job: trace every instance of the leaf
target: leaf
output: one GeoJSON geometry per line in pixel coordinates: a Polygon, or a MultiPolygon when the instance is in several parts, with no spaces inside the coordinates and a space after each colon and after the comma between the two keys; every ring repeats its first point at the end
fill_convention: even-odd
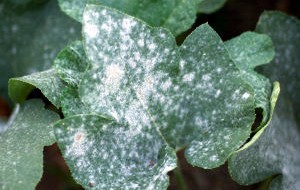
{"type": "Polygon", "coordinates": [[[115,118],[118,123],[123,123],[140,130],[148,126],[157,127],[171,147],[181,148],[187,146],[186,155],[190,163],[206,168],[211,168],[223,164],[230,154],[245,142],[251,133],[250,129],[254,119],[254,98],[253,89],[243,80],[238,69],[230,58],[225,46],[218,35],[206,24],[201,26],[189,36],[180,49],[176,45],[174,37],[164,29],[158,28],[152,28],[133,18],[111,9],[93,5],[86,6],[83,21],[83,38],[85,46],[86,54],[92,67],[87,71],[79,86],[79,96],[84,104],[94,113],[115,118]],[[102,26],[110,26],[103,30],[102,26]],[[107,23],[113,22],[114,26],[107,23]]]}
{"type": "Polygon", "coordinates": [[[255,32],[245,32],[239,36],[232,39],[226,42],[225,44],[232,58],[243,74],[244,79],[254,88],[255,92],[255,100],[256,108],[263,108],[263,117],[260,126],[263,127],[268,120],[270,112],[270,105],[269,100],[272,92],[272,88],[271,84],[268,79],[254,70],[258,66],[266,64],[270,62],[273,58],[275,53],[273,45],[271,39],[267,35],[254,33],[255,32]]]}
{"type": "Polygon", "coordinates": [[[26,1],[20,1],[14,0],[14,2],[25,4],[23,5],[17,6],[7,1],[0,1],[0,16],[1,20],[0,25],[0,68],[0,87],[1,93],[0,95],[6,97],[7,93],[7,87],[8,79],[12,77],[17,77],[48,69],[49,69],[57,53],[69,42],[74,40],[80,36],[80,25],[61,12],[55,0],[32,1],[25,5],[26,1]]]}
{"type": "Polygon", "coordinates": [[[58,76],[67,83],[73,86],[78,86],[79,83],[85,70],[86,70],[88,65],[83,47],[82,42],[80,41],[76,41],[71,44],[62,50],[57,56],[54,62],[54,66],[53,66],[58,76]]]}
{"type": "Polygon", "coordinates": [[[0,189],[5,190],[12,189],[10,190],[34,189],[42,176],[43,168],[43,148],[55,142],[55,140],[51,123],[59,119],[59,116],[53,112],[44,109],[42,101],[34,100],[25,101],[20,107],[17,107],[18,110],[9,123],[7,130],[0,134],[0,189]]]}
{"type": "Polygon", "coordinates": [[[196,18],[197,6],[202,0],[150,0],[125,0],[121,1],[117,0],[76,0],[78,1],[70,0],[59,0],[60,6],[63,11],[70,16],[75,19],[81,22],[84,9],[87,4],[93,4],[107,6],[123,12],[143,20],[152,26],[158,26],[168,28],[175,36],[186,30],[189,29],[194,22],[196,18]]]}
{"type": "Polygon", "coordinates": [[[65,119],[55,124],[55,134],[60,148],[69,166],[73,176],[77,182],[81,184],[86,189],[123,189],[125,185],[127,189],[155,189],[159,190],[168,188],[168,178],[167,173],[176,167],[176,155],[172,149],[165,146],[163,141],[157,132],[155,128],[151,127],[140,129],[130,126],[116,123],[98,115],[77,115],[65,119]]]}
{"type": "Polygon", "coordinates": [[[300,185],[298,180],[300,176],[299,170],[300,164],[300,157],[299,148],[300,144],[299,119],[297,110],[299,106],[299,102],[295,95],[300,87],[299,78],[299,73],[295,71],[299,67],[300,59],[298,51],[300,47],[300,37],[299,33],[300,29],[300,23],[297,19],[278,12],[264,12],[260,18],[257,27],[257,31],[263,33],[270,35],[274,44],[276,52],[275,58],[269,67],[263,69],[264,73],[273,80],[279,80],[281,83],[281,95],[279,98],[272,121],[258,132],[260,138],[256,137],[251,146],[249,146],[233,155],[229,162],[229,168],[232,176],[238,183],[246,185],[256,183],[265,179],[270,178],[269,190],[294,190],[298,189],[300,185]]]}
{"type": "Polygon", "coordinates": [[[26,99],[30,93],[33,89],[38,88],[49,100],[54,105],[58,108],[61,104],[61,94],[65,86],[63,82],[56,75],[53,69],[49,69],[49,70],[32,74],[30,75],[17,78],[13,78],[9,80],[9,94],[12,100],[17,103],[21,103],[26,100],[26,99]]]}
{"type": "Polygon", "coordinates": [[[223,7],[226,2],[226,0],[203,0],[200,4],[199,2],[198,8],[199,6],[198,11],[198,13],[201,13],[210,14],[218,10],[222,7],[223,7]]]}
{"type": "Polygon", "coordinates": [[[68,117],[80,114],[89,113],[91,113],[91,110],[85,105],[83,103],[80,98],[78,93],[78,89],[76,87],[72,87],[68,86],[62,91],[61,96],[61,103],[62,111],[64,115],[64,117],[68,117]]]}

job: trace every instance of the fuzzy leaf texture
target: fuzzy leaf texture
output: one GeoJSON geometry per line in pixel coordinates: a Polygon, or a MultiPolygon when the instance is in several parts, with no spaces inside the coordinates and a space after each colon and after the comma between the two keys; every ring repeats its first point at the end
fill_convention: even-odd
{"type": "Polygon", "coordinates": [[[226,42],[224,42],[232,58],[235,62],[238,67],[241,71],[245,80],[254,88],[255,92],[255,104],[256,108],[260,108],[264,111],[262,113],[263,117],[259,128],[263,127],[269,119],[271,110],[270,109],[270,101],[269,101],[272,91],[272,87],[269,79],[258,73],[254,69],[258,66],[263,65],[269,63],[273,59],[275,54],[273,45],[271,39],[267,35],[250,32],[245,32],[239,36],[232,39],[226,42]]]}
{"type": "Polygon", "coordinates": [[[115,9],[133,16],[142,20],[152,26],[168,28],[175,36],[185,31],[190,28],[196,19],[196,15],[198,11],[202,13],[211,13],[222,7],[226,0],[183,0],[121,0],[123,1],[115,0],[59,0],[61,9],[67,14],[73,18],[81,22],[82,21],[82,17],[86,4],[93,4],[105,6],[115,9]]]}
{"type": "Polygon", "coordinates": [[[75,179],[87,189],[92,188],[90,184],[98,188],[120,187],[129,184],[128,189],[138,189],[142,188],[157,189],[166,188],[168,183],[166,173],[176,167],[175,154],[171,147],[179,149],[187,146],[186,155],[190,163],[206,168],[216,167],[224,163],[230,154],[241,146],[247,139],[251,132],[251,125],[254,120],[254,91],[243,79],[239,70],[231,59],[222,40],[207,24],[201,26],[189,36],[181,47],[177,46],[174,38],[166,29],[149,27],[144,23],[132,17],[111,9],[94,5],[88,5],[85,10],[83,20],[83,35],[85,55],[78,56],[78,60],[73,60],[76,53],[72,52],[64,57],[58,56],[55,68],[56,72],[67,72],[70,68],[62,66],[62,60],[79,63],[81,58],[86,56],[90,65],[78,84],[74,86],[69,84],[63,97],[75,97],[70,102],[62,97],[62,109],[67,118],[55,125],[55,132],[59,145],[75,179]],[[116,170],[123,168],[128,175],[120,176],[116,170]],[[110,179],[102,174],[103,170],[109,172],[110,179]],[[112,161],[118,167],[118,169],[108,166],[112,161]],[[96,147],[99,143],[104,145],[100,149],[96,147]],[[84,106],[84,111],[80,110],[80,106],[84,106]],[[78,143],[75,139],[82,139],[78,143]],[[97,151],[104,152],[98,155],[97,151]],[[110,26],[108,22],[115,23],[110,26]],[[75,153],[78,149],[83,151],[75,153]]]}
{"type": "Polygon", "coordinates": [[[281,82],[281,95],[278,100],[277,106],[275,110],[273,118],[269,125],[264,127],[259,132],[260,137],[253,141],[252,145],[234,154],[230,160],[229,165],[230,172],[233,178],[238,182],[245,185],[256,183],[265,179],[270,179],[269,190],[294,190],[299,189],[300,185],[299,180],[300,157],[299,148],[300,144],[299,109],[299,93],[300,85],[299,81],[300,76],[297,71],[300,66],[300,58],[299,54],[300,42],[300,23],[297,19],[279,12],[266,12],[261,15],[255,31],[269,35],[274,43],[275,47],[276,55],[274,60],[269,67],[264,67],[263,72],[272,80],[277,80],[281,82]]]}
{"type": "Polygon", "coordinates": [[[58,115],[50,111],[43,108],[44,104],[38,100],[29,100],[18,106],[15,112],[11,117],[6,130],[0,134],[0,190],[34,189],[42,176],[43,170],[43,148],[54,143],[55,139],[51,124],[59,119],[58,115]]]}
{"type": "Polygon", "coordinates": [[[50,68],[54,59],[59,51],[70,42],[80,37],[80,24],[70,18],[59,10],[58,2],[55,0],[32,1],[28,4],[28,0],[24,1],[16,0],[6,0],[0,2],[0,55],[0,97],[7,97],[7,82],[10,77],[17,77],[30,74],[36,72],[45,70],[50,68]]]}

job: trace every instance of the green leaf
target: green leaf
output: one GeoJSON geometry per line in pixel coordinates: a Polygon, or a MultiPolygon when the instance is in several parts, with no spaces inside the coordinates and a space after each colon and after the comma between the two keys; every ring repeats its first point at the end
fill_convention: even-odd
{"type": "Polygon", "coordinates": [[[9,94],[12,100],[17,103],[21,103],[21,102],[25,101],[28,96],[33,89],[38,88],[45,96],[50,102],[58,108],[61,104],[61,94],[65,86],[65,84],[61,81],[59,77],[57,77],[54,70],[52,69],[46,71],[35,73],[30,75],[17,78],[13,78],[9,80],[9,94]]]}
{"type": "Polygon", "coordinates": [[[273,45],[271,39],[267,35],[254,33],[255,32],[245,32],[245,33],[226,42],[225,44],[232,58],[236,64],[243,74],[244,79],[254,88],[255,92],[255,100],[256,108],[263,108],[263,117],[260,126],[263,127],[266,123],[270,115],[270,105],[269,101],[272,91],[272,87],[270,81],[265,77],[253,70],[258,66],[269,63],[273,58],[275,53],[273,45]]]}
{"type": "Polygon", "coordinates": [[[71,44],[62,50],[57,56],[54,62],[54,66],[53,66],[58,76],[67,83],[73,86],[78,86],[79,83],[85,70],[86,70],[88,65],[83,46],[81,41],[76,41],[71,44]]]}
{"type": "Polygon", "coordinates": [[[218,10],[222,7],[223,7],[226,2],[226,0],[203,0],[203,1],[199,3],[198,8],[198,13],[201,13],[210,14],[218,10]]]}
{"type": "Polygon", "coordinates": [[[195,165],[207,168],[211,168],[223,164],[230,154],[245,142],[251,133],[250,129],[254,119],[254,96],[253,89],[243,80],[238,69],[230,58],[225,46],[218,35],[207,24],[201,26],[187,38],[180,50],[176,45],[174,37],[164,29],[158,28],[152,28],[133,18],[116,11],[99,6],[89,5],[85,9],[83,24],[83,37],[87,56],[92,67],[87,71],[79,86],[79,96],[84,104],[94,113],[115,118],[117,122],[126,124],[139,130],[149,126],[157,127],[169,145],[179,148],[188,146],[186,153],[189,162],[195,165]],[[103,26],[110,26],[103,30],[103,26]],[[114,26],[107,23],[113,22],[114,26]]]}
{"type": "Polygon", "coordinates": [[[255,137],[251,145],[245,148],[233,155],[229,162],[229,168],[232,176],[238,183],[246,185],[256,183],[265,179],[270,178],[269,190],[294,190],[298,189],[300,185],[299,180],[300,155],[299,150],[300,143],[299,120],[299,115],[298,110],[300,105],[297,96],[300,86],[298,68],[299,68],[300,58],[298,51],[300,47],[300,23],[297,19],[278,12],[264,12],[260,18],[257,27],[257,31],[269,35],[274,43],[276,54],[275,58],[269,67],[264,67],[263,72],[273,80],[279,80],[281,83],[281,95],[278,100],[274,115],[270,125],[263,128],[257,133],[261,138],[255,137]]]}
{"type": "Polygon", "coordinates": [[[79,97],[78,90],[76,87],[72,87],[68,86],[62,91],[61,96],[61,103],[62,111],[65,117],[69,117],[75,115],[87,113],[91,113],[91,110],[85,105],[83,103],[79,97]]]}
{"type": "Polygon", "coordinates": [[[123,189],[125,185],[127,189],[155,189],[159,190],[168,188],[168,178],[167,173],[176,167],[176,155],[172,149],[165,146],[163,141],[157,132],[155,128],[146,128],[140,129],[130,126],[116,123],[98,115],[79,115],[67,118],[55,124],[55,134],[60,148],[76,181],[82,185],[86,189],[123,189]]]}
{"type": "Polygon", "coordinates": [[[232,152],[241,146],[249,137],[251,126],[254,120],[254,95],[253,90],[243,79],[239,70],[231,59],[224,44],[216,32],[207,25],[201,25],[182,43],[181,50],[180,75],[179,79],[182,83],[180,90],[182,93],[183,100],[180,105],[177,113],[180,117],[179,122],[174,129],[172,125],[165,129],[162,133],[169,137],[172,133],[171,139],[178,140],[180,145],[187,145],[185,154],[187,159],[191,164],[205,168],[211,168],[216,167],[224,163],[232,152]]]}
{"type": "Polygon", "coordinates": [[[73,18],[81,22],[84,9],[87,4],[93,4],[107,6],[123,12],[143,20],[152,26],[160,26],[169,29],[175,36],[186,30],[189,29],[194,22],[196,18],[197,8],[197,4],[203,0],[141,0],[121,0],[123,1],[115,0],[59,0],[60,5],[61,9],[73,18]]]}
{"type": "MultiPolygon", "coordinates": [[[[80,37],[80,24],[74,21],[60,11],[56,0],[39,1],[33,1],[25,5],[16,6],[8,1],[0,1],[0,16],[1,20],[0,25],[0,78],[0,95],[6,97],[7,93],[7,87],[8,79],[12,77],[21,76],[44,70],[49,69],[56,55],[67,43],[80,37]]],[[[19,1],[15,0],[14,2],[25,3],[25,1],[19,1]]]]}
{"type": "Polygon", "coordinates": [[[7,190],[34,189],[42,176],[43,168],[43,148],[54,143],[55,140],[51,123],[59,119],[59,116],[53,112],[44,109],[42,101],[34,100],[30,100],[19,106],[9,122],[7,130],[0,134],[0,189],[7,190]]]}

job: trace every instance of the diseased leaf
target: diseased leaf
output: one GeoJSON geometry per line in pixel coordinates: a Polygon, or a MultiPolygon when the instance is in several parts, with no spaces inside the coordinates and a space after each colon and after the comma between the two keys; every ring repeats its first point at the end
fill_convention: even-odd
{"type": "Polygon", "coordinates": [[[266,123],[270,115],[270,105],[269,100],[271,95],[272,89],[271,84],[268,79],[254,70],[258,66],[269,63],[273,58],[275,53],[273,45],[271,39],[267,35],[254,33],[255,32],[245,32],[245,33],[226,42],[225,44],[232,58],[236,64],[243,74],[244,79],[254,88],[255,92],[255,100],[256,108],[263,108],[263,117],[260,126],[263,127],[266,123]]]}
{"type": "Polygon", "coordinates": [[[226,2],[226,0],[203,0],[203,1],[199,3],[198,8],[199,6],[198,11],[198,13],[202,13],[209,14],[214,12],[220,9],[226,2]]]}
{"type": "MultiPolygon", "coordinates": [[[[84,9],[87,4],[93,4],[107,6],[126,13],[133,16],[143,20],[152,26],[160,26],[169,29],[175,36],[186,30],[193,24],[196,18],[197,6],[202,0],[141,0],[121,0],[123,1],[115,0],[59,0],[60,5],[62,10],[75,19],[81,22],[84,9]]],[[[109,25],[113,23],[108,23],[109,25]]]]}
{"type": "Polygon", "coordinates": [[[42,101],[34,100],[29,100],[20,106],[9,122],[7,130],[0,134],[0,190],[34,189],[42,176],[43,168],[43,150],[44,146],[53,144],[55,140],[51,123],[59,119],[59,116],[53,112],[44,109],[42,101]]]}
{"type": "Polygon", "coordinates": [[[269,126],[266,126],[259,131],[260,138],[252,142],[252,146],[248,146],[232,156],[229,163],[230,172],[233,178],[238,182],[246,185],[256,183],[265,179],[272,178],[268,189],[273,190],[297,190],[300,185],[299,181],[300,173],[300,155],[299,150],[300,142],[299,119],[298,115],[299,101],[296,96],[300,87],[299,78],[300,76],[297,70],[300,64],[300,57],[298,51],[300,47],[300,21],[294,18],[278,12],[265,12],[261,16],[257,26],[257,31],[263,33],[270,35],[275,47],[276,55],[274,60],[270,66],[263,69],[264,73],[273,80],[279,80],[281,83],[281,96],[279,97],[273,118],[269,126]]]}
{"type": "Polygon", "coordinates": [[[254,96],[253,89],[243,80],[240,72],[231,59],[220,37],[207,25],[202,25],[195,30],[183,43],[181,47],[180,75],[178,80],[182,82],[180,89],[183,99],[180,104],[178,109],[179,121],[175,126],[170,125],[161,132],[169,139],[177,140],[178,144],[182,146],[187,145],[185,156],[190,164],[206,168],[214,168],[224,163],[232,152],[238,148],[246,141],[249,136],[251,126],[254,120],[254,96]]]}
{"type": "Polygon", "coordinates": [[[75,87],[66,87],[61,94],[61,103],[62,111],[65,117],[69,117],[75,115],[87,113],[91,113],[91,110],[85,105],[83,103],[79,97],[78,93],[78,89],[75,87]]]}
{"type": "Polygon", "coordinates": [[[79,83],[85,70],[86,70],[88,65],[83,46],[81,41],[76,41],[71,44],[62,50],[57,56],[54,62],[54,66],[53,66],[58,76],[63,80],[69,84],[73,86],[78,86],[79,83]]]}
{"type": "Polygon", "coordinates": [[[17,77],[48,69],[49,69],[56,55],[68,42],[80,37],[80,24],[74,21],[60,11],[56,0],[31,1],[31,2],[24,5],[28,1],[13,0],[20,6],[17,6],[9,1],[1,1],[0,4],[0,57],[0,96],[6,97],[7,93],[7,87],[8,79],[12,77],[17,77]]]}
{"type": "Polygon", "coordinates": [[[55,124],[55,132],[59,145],[76,181],[80,183],[85,189],[150,189],[160,190],[168,188],[168,178],[167,173],[176,167],[176,155],[172,149],[163,145],[165,144],[154,127],[145,127],[141,129],[134,128],[137,126],[129,126],[125,124],[119,124],[104,118],[98,115],[78,115],[67,118],[55,124]]]}
{"type": "Polygon", "coordinates": [[[83,37],[87,56],[91,64],[79,86],[79,96],[84,104],[94,113],[115,118],[118,123],[122,123],[141,130],[150,126],[158,128],[168,143],[173,147],[180,148],[188,146],[186,153],[189,162],[195,165],[207,168],[211,168],[223,164],[230,154],[245,142],[251,133],[250,129],[254,119],[254,97],[253,90],[242,78],[238,69],[234,64],[220,38],[207,24],[199,27],[193,34],[189,36],[180,49],[176,45],[174,37],[164,29],[158,28],[152,28],[131,17],[110,9],[99,6],[90,5],[86,7],[83,19],[83,37]],[[107,23],[113,22],[114,26],[107,23]]]}
{"type": "Polygon", "coordinates": [[[296,18],[287,16],[283,13],[277,12],[265,12],[260,18],[256,30],[258,32],[266,34],[270,36],[275,46],[275,50],[276,54],[274,61],[272,62],[272,66],[264,67],[262,72],[273,81],[279,81],[282,85],[282,96],[289,101],[292,102],[291,106],[293,107],[295,118],[298,123],[300,122],[300,93],[299,89],[300,85],[300,75],[298,71],[300,67],[300,55],[299,51],[300,43],[300,21],[296,18]],[[283,27],[289,28],[288,30],[284,30],[283,27]]]}
{"type": "Polygon", "coordinates": [[[12,100],[17,103],[21,103],[21,102],[25,101],[28,96],[33,89],[38,88],[49,100],[54,105],[58,108],[61,104],[61,94],[65,86],[65,85],[56,75],[54,70],[52,69],[46,71],[35,73],[30,75],[17,78],[13,78],[9,80],[9,94],[12,100]]]}

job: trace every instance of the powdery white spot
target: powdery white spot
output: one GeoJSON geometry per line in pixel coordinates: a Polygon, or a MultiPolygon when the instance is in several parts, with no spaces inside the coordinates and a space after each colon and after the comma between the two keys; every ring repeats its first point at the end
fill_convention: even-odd
{"type": "Polygon", "coordinates": [[[114,85],[116,86],[120,84],[120,82],[124,75],[124,71],[116,64],[112,64],[108,66],[107,67],[105,72],[106,76],[106,80],[105,82],[109,84],[114,85]]]}
{"type": "Polygon", "coordinates": [[[209,160],[213,162],[217,161],[218,159],[219,158],[215,155],[213,155],[209,157],[209,160]]]}
{"type": "Polygon", "coordinates": [[[80,131],[80,132],[75,133],[73,137],[72,138],[72,143],[69,148],[68,148],[66,153],[69,154],[76,156],[76,157],[84,155],[87,147],[85,145],[85,138],[86,134],[84,132],[80,131]]]}
{"type": "Polygon", "coordinates": [[[218,68],[216,69],[217,73],[221,73],[222,69],[223,68],[218,68]]]}
{"type": "Polygon", "coordinates": [[[195,77],[195,73],[188,73],[190,74],[185,74],[183,77],[182,81],[185,82],[189,82],[193,81],[195,77]]]}
{"type": "Polygon", "coordinates": [[[131,19],[128,18],[124,18],[122,21],[122,28],[123,28],[125,33],[131,33],[132,29],[136,24],[136,22],[131,19]]]}
{"type": "Polygon", "coordinates": [[[220,96],[221,92],[222,91],[218,89],[216,92],[215,97],[216,98],[218,98],[220,96]]]}
{"type": "Polygon", "coordinates": [[[242,99],[246,100],[247,99],[251,96],[250,95],[248,92],[246,92],[242,95],[242,99]]]}
{"type": "Polygon", "coordinates": [[[144,47],[144,40],[143,39],[139,39],[138,42],[137,42],[140,47],[144,47]]]}
{"type": "Polygon", "coordinates": [[[90,38],[96,38],[99,33],[99,30],[97,26],[93,24],[86,24],[85,28],[84,26],[85,32],[86,33],[87,33],[90,38]]]}
{"type": "Polygon", "coordinates": [[[156,44],[152,43],[151,42],[148,46],[148,48],[151,50],[149,51],[154,51],[156,48],[156,44]]]}
{"type": "Polygon", "coordinates": [[[207,81],[211,80],[211,78],[210,74],[205,74],[202,76],[202,80],[207,81]]]}
{"type": "Polygon", "coordinates": [[[167,81],[163,83],[161,87],[163,91],[167,91],[171,86],[172,84],[171,80],[167,80],[167,81]]]}

